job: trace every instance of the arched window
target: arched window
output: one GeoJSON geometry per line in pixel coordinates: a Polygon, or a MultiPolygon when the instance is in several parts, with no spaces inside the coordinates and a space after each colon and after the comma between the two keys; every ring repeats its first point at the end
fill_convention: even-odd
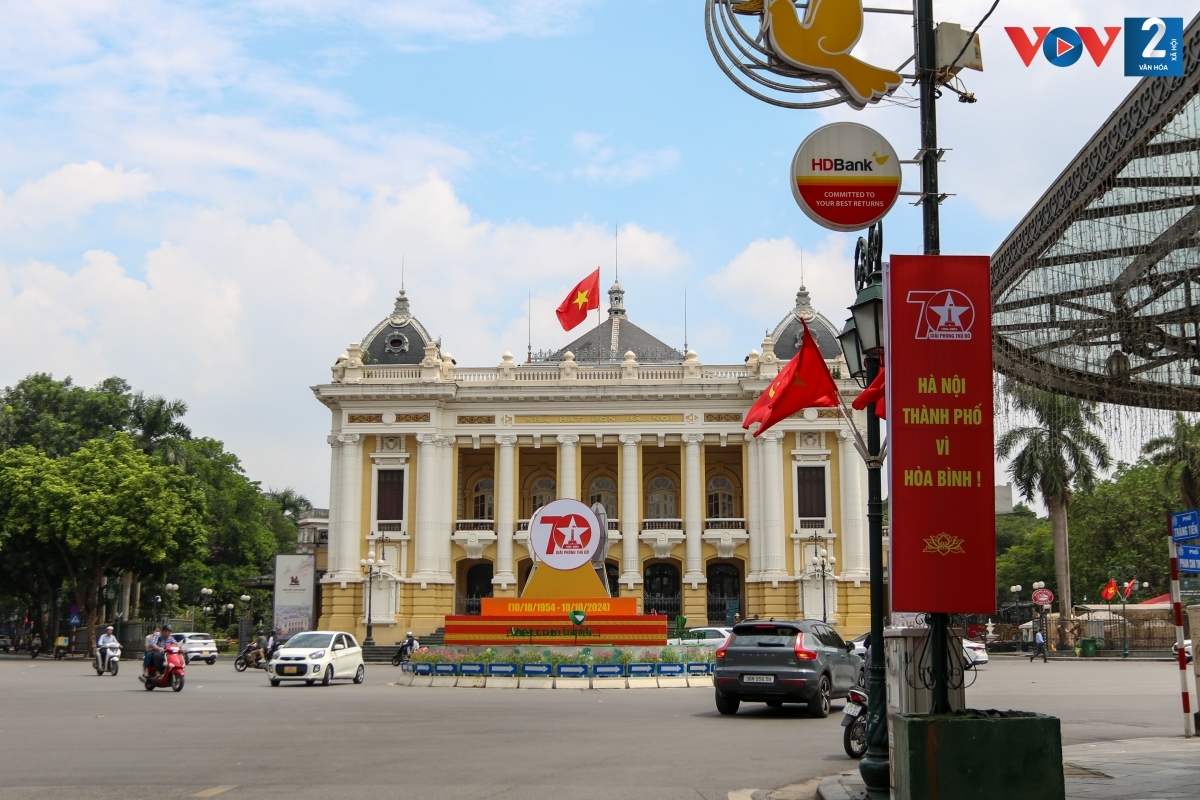
{"type": "Polygon", "coordinates": [[[479,480],[475,485],[472,496],[472,519],[481,520],[494,520],[494,484],[491,478],[479,480]]]}
{"type": "Polygon", "coordinates": [[[617,518],[617,503],[616,484],[612,479],[605,477],[599,477],[592,482],[589,491],[589,506],[599,503],[604,507],[607,514],[610,518],[617,518]]]}
{"type": "Polygon", "coordinates": [[[653,478],[648,487],[647,510],[647,519],[672,519],[677,517],[676,508],[676,492],[675,485],[671,479],[664,476],[653,478]]]}
{"type": "Polygon", "coordinates": [[[548,477],[544,477],[536,480],[533,485],[531,493],[532,497],[532,512],[536,513],[541,507],[548,504],[556,499],[556,485],[554,479],[548,477]]]}
{"type": "Polygon", "coordinates": [[[707,517],[715,519],[726,519],[734,517],[734,488],[731,480],[724,476],[717,476],[710,480],[707,487],[707,517]]]}
{"type": "Polygon", "coordinates": [[[492,584],[493,572],[493,566],[491,561],[474,565],[468,570],[466,578],[466,596],[472,598],[491,597],[493,590],[492,584]]]}

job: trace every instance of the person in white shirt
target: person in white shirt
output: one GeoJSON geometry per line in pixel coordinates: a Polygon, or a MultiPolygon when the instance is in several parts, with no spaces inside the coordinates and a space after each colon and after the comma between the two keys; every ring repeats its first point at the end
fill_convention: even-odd
{"type": "Polygon", "coordinates": [[[119,644],[118,640],[113,634],[114,626],[107,626],[105,632],[97,639],[96,646],[98,652],[101,669],[107,668],[108,644],[119,644]]]}

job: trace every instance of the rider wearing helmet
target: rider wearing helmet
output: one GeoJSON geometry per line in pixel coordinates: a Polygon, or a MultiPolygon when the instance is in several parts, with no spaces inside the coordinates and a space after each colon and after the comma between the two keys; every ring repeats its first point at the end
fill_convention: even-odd
{"type": "Polygon", "coordinates": [[[105,628],[105,633],[98,637],[96,644],[97,651],[99,655],[99,661],[102,669],[107,666],[108,650],[108,645],[113,644],[119,644],[118,640],[113,634],[114,628],[110,625],[105,628]]]}
{"type": "Polygon", "coordinates": [[[164,624],[161,629],[161,632],[156,634],[152,637],[150,642],[151,662],[150,667],[144,675],[149,676],[151,671],[162,672],[165,668],[165,650],[166,646],[172,643],[171,632],[171,628],[169,624],[164,624]]]}

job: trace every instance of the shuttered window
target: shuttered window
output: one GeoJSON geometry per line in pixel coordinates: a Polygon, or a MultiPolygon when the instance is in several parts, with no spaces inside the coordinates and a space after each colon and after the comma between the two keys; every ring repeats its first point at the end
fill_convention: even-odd
{"type": "Polygon", "coordinates": [[[377,484],[377,520],[404,520],[404,470],[379,470],[377,484]]]}
{"type": "Polygon", "coordinates": [[[797,516],[804,518],[826,517],[825,469],[821,467],[800,467],[796,469],[797,477],[797,516]]]}

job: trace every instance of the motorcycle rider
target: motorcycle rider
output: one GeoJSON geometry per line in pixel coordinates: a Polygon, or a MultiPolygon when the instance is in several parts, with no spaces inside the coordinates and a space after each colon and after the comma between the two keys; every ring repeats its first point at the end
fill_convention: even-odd
{"type": "Polygon", "coordinates": [[[266,647],[266,657],[269,661],[271,657],[280,646],[281,629],[273,629],[268,637],[266,647]]]}
{"type": "Polygon", "coordinates": [[[143,677],[148,678],[154,672],[161,672],[165,670],[165,647],[172,642],[170,624],[164,624],[159,633],[154,634],[151,638],[149,646],[151,658],[149,667],[144,673],[143,677]]]}
{"type": "Polygon", "coordinates": [[[106,627],[105,631],[97,640],[96,644],[97,656],[101,669],[106,669],[109,652],[107,647],[111,644],[119,644],[118,640],[113,634],[114,629],[112,625],[106,627]]]}
{"type": "Polygon", "coordinates": [[[267,644],[267,638],[261,629],[257,633],[257,637],[254,650],[253,648],[248,656],[248,662],[250,667],[257,667],[260,660],[264,657],[267,644]]]}
{"type": "Polygon", "coordinates": [[[413,652],[416,648],[417,644],[412,631],[408,631],[405,639],[400,648],[401,659],[406,660],[410,659],[413,652]]]}
{"type": "Polygon", "coordinates": [[[32,638],[29,647],[31,653],[35,658],[39,654],[42,646],[40,634],[35,633],[32,638]]]}

